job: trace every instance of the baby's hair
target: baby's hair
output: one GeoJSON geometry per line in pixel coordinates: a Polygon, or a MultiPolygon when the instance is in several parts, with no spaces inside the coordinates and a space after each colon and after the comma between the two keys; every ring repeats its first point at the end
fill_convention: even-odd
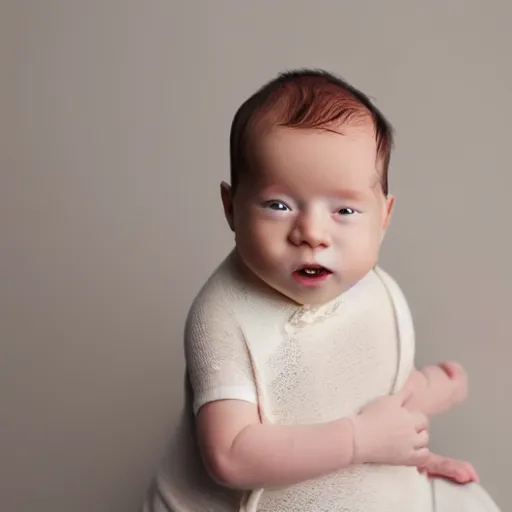
{"type": "Polygon", "coordinates": [[[230,167],[232,192],[235,191],[242,173],[250,170],[250,137],[256,135],[252,129],[257,121],[265,120],[276,126],[284,126],[294,128],[331,130],[334,125],[366,122],[369,120],[373,123],[377,145],[377,153],[376,157],[380,174],[380,183],[384,195],[388,196],[388,170],[393,140],[393,128],[383,115],[366,95],[341,78],[323,70],[302,69],[284,72],[260,88],[239,107],[232,121],[230,136],[230,167]]]}

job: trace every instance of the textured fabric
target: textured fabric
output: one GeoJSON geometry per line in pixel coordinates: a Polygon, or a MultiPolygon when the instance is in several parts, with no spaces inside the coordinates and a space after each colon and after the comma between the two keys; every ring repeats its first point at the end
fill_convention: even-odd
{"type": "Polygon", "coordinates": [[[147,500],[144,512],[342,512],[455,512],[460,509],[469,512],[497,512],[491,501],[480,486],[452,486],[431,481],[414,468],[371,465],[357,465],[327,476],[283,488],[255,490],[247,493],[221,488],[208,477],[201,461],[194,434],[194,416],[203,404],[217,399],[240,399],[258,404],[263,422],[285,424],[323,422],[353,414],[378,396],[388,394],[402,387],[414,366],[414,330],[406,301],[394,280],[381,269],[375,268],[353,287],[329,303],[320,307],[297,306],[264,285],[246,282],[238,273],[231,254],[206,283],[191,307],[185,330],[185,350],[187,365],[186,406],[180,426],[147,500]]]}
{"type": "Polygon", "coordinates": [[[473,483],[465,485],[461,485],[441,479],[434,479],[432,483],[435,509],[434,507],[434,512],[500,512],[497,506],[491,498],[480,485],[473,483]]]}
{"type": "Polygon", "coordinates": [[[250,356],[239,324],[233,310],[234,304],[241,296],[222,270],[212,277],[194,302],[187,319],[185,331],[185,353],[188,373],[193,386],[193,409],[194,415],[204,403],[221,399],[238,399],[257,403],[257,394],[250,356]]]}

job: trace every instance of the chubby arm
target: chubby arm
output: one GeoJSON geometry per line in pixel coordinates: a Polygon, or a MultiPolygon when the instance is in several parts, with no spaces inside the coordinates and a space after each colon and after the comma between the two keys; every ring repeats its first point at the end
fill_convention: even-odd
{"type": "Polygon", "coordinates": [[[199,445],[205,465],[213,479],[227,487],[249,489],[289,485],[321,476],[354,464],[367,463],[419,466],[428,459],[428,421],[425,415],[408,411],[403,404],[404,394],[377,398],[352,418],[343,418],[324,423],[299,425],[261,424],[256,405],[238,400],[223,400],[207,403],[199,411],[197,417],[197,429],[199,445]]]}
{"type": "Polygon", "coordinates": [[[307,425],[268,425],[260,423],[257,406],[251,403],[235,400],[222,400],[204,405],[200,410],[197,417],[197,424],[199,444],[205,465],[212,477],[219,483],[228,487],[247,489],[286,485],[306,480],[349,466],[354,458],[354,429],[350,419],[341,419],[326,423],[307,425]]]}
{"type": "Polygon", "coordinates": [[[446,362],[436,365],[431,365],[419,370],[415,368],[405,385],[404,391],[406,395],[406,399],[405,406],[410,410],[419,411],[428,416],[432,416],[447,412],[464,401],[467,397],[468,390],[467,375],[463,368],[460,364],[452,362],[446,362]]]}

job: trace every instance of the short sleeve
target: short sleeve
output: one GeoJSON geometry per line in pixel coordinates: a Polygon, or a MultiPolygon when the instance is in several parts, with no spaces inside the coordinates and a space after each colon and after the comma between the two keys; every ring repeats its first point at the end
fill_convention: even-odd
{"type": "Polygon", "coordinates": [[[190,309],[185,326],[185,355],[187,371],[192,391],[193,402],[192,407],[195,415],[205,403],[219,400],[236,399],[257,404],[257,392],[249,352],[242,331],[224,294],[213,291],[197,298],[190,309]]]}

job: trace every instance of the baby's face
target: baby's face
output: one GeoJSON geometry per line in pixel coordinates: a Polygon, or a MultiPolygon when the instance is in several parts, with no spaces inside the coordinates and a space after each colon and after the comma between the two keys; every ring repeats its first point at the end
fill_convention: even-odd
{"type": "Polygon", "coordinates": [[[228,193],[222,194],[228,219],[235,232],[237,249],[245,265],[263,281],[289,298],[301,304],[320,304],[330,301],[363,277],[376,263],[393,202],[391,198],[386,199],[381,191],[376,164],[376,141],[371,126],[342,126],[339,133],[277,127],[260,136],[252,152],[253,166],[257,171],[242,177],[231,204],[228,193]]]}

